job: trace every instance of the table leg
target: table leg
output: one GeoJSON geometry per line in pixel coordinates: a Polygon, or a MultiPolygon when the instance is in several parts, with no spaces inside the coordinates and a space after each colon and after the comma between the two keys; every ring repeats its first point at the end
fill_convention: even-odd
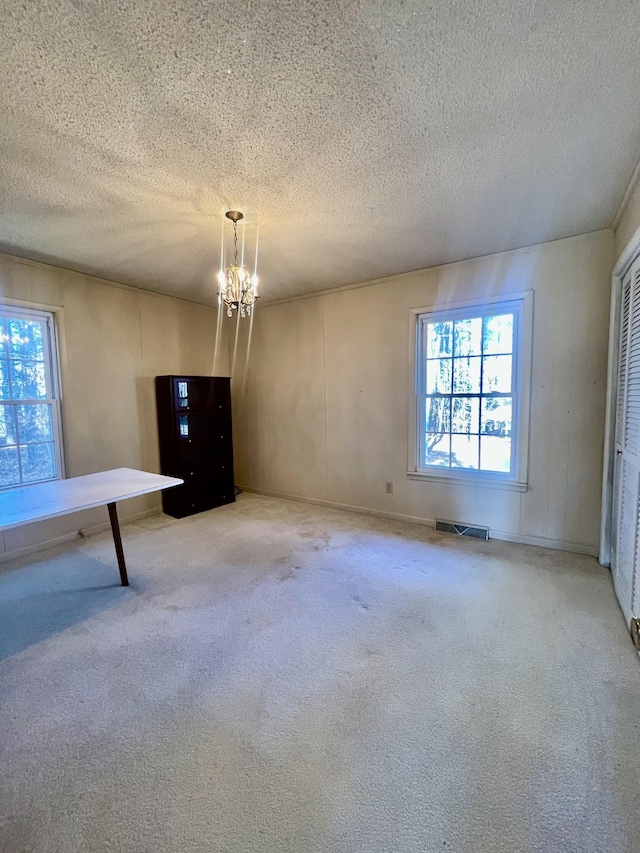
{"type": "Polygon", "coordinates": [[[108,508],[115,547],[122,586],[129,586],[126,568],[124,554],[120,532],[115,502],[108,504],[108,508]]]}

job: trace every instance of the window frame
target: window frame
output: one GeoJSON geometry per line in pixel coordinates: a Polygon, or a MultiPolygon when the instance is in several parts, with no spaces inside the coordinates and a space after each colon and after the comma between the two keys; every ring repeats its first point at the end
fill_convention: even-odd
{"type": "Polygon", "coordinates": [[[527,491],[528,460],[529,412],[533,315],[533,290],[459,302],[410,309],[411,404],[409,438],[408,478],[413,479],[527,491]],[[424,351],[427,322],[491,316],[503,312],[514,312],[514,341],[512,375],[513,417],[512,442],[512,470],[510,474],[463,468],[451,468],[422,465],[425,436],[424,422],[426,397],[424,351]]]}
{"type": "Polygon", "coordinates": [[[43,321],[47,332],[45,338],[45,377],[50,395],[45,399],[28,399],[23,401],[11,400],[0,401],[0,405],[16,405],[22,403],[41,403],[50,404],[56,477],[29,482],[23,482],[0,487],[0,492],[16,489],[20,489],[64,479],[66,478],[62,423],[61,400],[60,335],[62,309],[57,307],[32,303],[0,296],[0,316],[20,319],[28,321],[43,321]]]}

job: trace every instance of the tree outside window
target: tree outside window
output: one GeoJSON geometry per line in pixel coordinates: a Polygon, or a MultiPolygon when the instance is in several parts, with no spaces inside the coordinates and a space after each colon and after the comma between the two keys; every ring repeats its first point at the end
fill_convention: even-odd
{"type": "Polygon", "coordinates": [[[421,467],[459,469],[511,474],[514,466],[512,445],[515,395],[514,376],[515,341],[517,328],[515,311],[496,310],[496,312],[432,320],[426,314],[421,325],[421,340],[424,416],[422,422],[424,433],[421,467]]]}
{"type": "Polygon", "coordinates": [[[58,420],[57,384],[55,380],[55,361],[53,357],[53,318],[51,314],[23,309],[12,309],[7,306],[0,309],[0,489],[54,479],[61,475],[58,420]]]}

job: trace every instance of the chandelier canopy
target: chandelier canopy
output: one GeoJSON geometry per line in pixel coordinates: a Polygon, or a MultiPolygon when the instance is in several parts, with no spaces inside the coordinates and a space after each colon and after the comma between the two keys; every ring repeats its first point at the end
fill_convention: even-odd
{"type": "Polygon", "coordinates": [[[258,296],[257,290],[258,278],[254,271],[252,275],[247,268],[238,262],[238,250],[237,223],[245,217],[240,211],[226,211],[225,216],[233,222],[234,236],[234,262],[218,273],[218,306],[225,305],[227,310],[227,316],[232,318],[233,310],[238,310],[241,317],[250,316],[253,307],[258,296]]]}

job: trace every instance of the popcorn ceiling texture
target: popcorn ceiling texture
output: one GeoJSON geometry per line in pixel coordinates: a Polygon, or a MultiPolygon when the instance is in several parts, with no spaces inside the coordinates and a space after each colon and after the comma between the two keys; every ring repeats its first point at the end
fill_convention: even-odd
{"type": "Polygon", "coordinates": [[[448,2],[364,0],[281,0],[277,3],[190,0],[132,3],[127,0],[42,0],[36,3],[0,0],[0,249],[202,302],[214,301],[224,210],[237,206],[247,214],[247,241],[252,255],[259,223],[260,274],[265,298],[284,297],[609,227],[640,150],[640,54],[637,50],[640,10],[637,0],[543,0],[522,4],[504,0],[455,0],[448,2]]]}

